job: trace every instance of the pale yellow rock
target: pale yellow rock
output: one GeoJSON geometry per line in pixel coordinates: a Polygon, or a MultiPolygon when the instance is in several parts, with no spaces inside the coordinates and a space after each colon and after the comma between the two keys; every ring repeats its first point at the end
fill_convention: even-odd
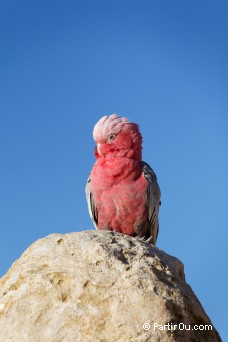
{"type": "Polygon", "coordinates": [[[185,324],[187,328],[194,329],[194,325],[203,327],[211,323],[198,300],[189,286],[185,283],[183,266],[180,261],[147,243],[141,242],[125,235],[103,231],[87,231],[62,235],[54,234],[37,241],[27,249],[20,259],[15,262],[7,273],[0,281],[0,342],[7,342],[107,342],[122,342],[126,341],[139,342],[149,341],[156,342],[185,341],[198,342],[221,341],[214,327],[209,330],[181,330],[184,326],[179,324],[185,324]],[[176,330],[172,329],[175,323],[179,326],[176,330]],[[161,327],[155,327],[156,323],[161,327]]]}

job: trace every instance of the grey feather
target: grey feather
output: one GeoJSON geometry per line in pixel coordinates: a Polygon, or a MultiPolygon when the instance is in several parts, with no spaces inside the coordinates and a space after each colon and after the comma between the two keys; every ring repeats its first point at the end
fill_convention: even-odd
{"type": "Polygon", "coordinates": [[[151,242],[155,245],[157,238],[159,230],[158,214],[159,208],[160,203],[161,205],[160,199],[161,195],[159,186],[157,182],[157,178],[154,172],[150,166],[146,163],[142,161],[141,164],[143,173],[148,183],[148,187],[147,191],[148,201],[147,200],[148,206],[148,213],[149,211],[148,217],[149,225],[146,238],[151,238],[151,242]]]}
{"type": "Polygon", "coordinates": [[[96,229],[98,229],[97,225],[98,221],[98,213],[95,204],[92,191],[91,190],[90,184],[91,180],[90,175],[89,175],[86,186],[85,190],[86,192],[86,197],[88,206],[89,214],[91,218],[96,229]]]}

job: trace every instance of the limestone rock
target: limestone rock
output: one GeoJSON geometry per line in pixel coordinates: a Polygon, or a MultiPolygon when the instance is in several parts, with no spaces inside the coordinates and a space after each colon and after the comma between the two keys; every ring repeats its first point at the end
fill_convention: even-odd
{"type": "Polygon", "coordinates": [[[0,281],[0,342],[88,342],[119,342],[130,341],[134,342],[155,341],[188,341],[195,342],[222,341],[214,327],[210,330],[211,322],[190,287],[185,281],[183,266],[181,262],[149,244],[121,234],[104,231],[86,231],[62,235],[55,233],[37,241],[27,249],[23,255],[14,263],[8,272],[0,281]],[[185,325],[192,330],[184,330],[185,325]],[[198,325],[198,330],[194,330],[194,325],[198,325]],[[174,323],[178,326],[175,330],[174,323]]]}

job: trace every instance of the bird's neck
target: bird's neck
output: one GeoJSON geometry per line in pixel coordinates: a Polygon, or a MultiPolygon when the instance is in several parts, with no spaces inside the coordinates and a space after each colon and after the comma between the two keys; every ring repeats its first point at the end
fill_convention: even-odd
{"type": "Polygon", "coordinates": [[[135,160],[131,158],[123,157],[112,157],[106,158],[107,157],[103,158],[99,158],[95,164],[95,168],[94,171],[97,175],[101,179],[103,183],[109,183],[111,182],[112,184],[120,182],[123,179],[130,179],[134,180],[141,176],[141,167],[139,161],[135,160]]]}
{"type": "Polygon", "coordinates": [[[131,159],[134,161],[141,161],[142,159],[142,152],[140,147],[138,148],[132,148],[122,149],[115,151],[113,151],[105,156],[105,158],[109,159],[112,158],[126,158],[131,159]]]}

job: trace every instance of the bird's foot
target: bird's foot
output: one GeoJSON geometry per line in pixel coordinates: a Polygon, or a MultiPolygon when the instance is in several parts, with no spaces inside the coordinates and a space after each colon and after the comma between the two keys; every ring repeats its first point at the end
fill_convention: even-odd
{"type": "Polygon", "coordinates": [[[145,236],[141,237],[139,236],[134,237],[138,240],[143,241],[145,241],[145,236]]]}
{"type": "Polygon", "coordinates": [[[150,243],[153,237],[151,236],[147,239],[146,240],[145,236],[141,237],[140,236],[136,236],[136,239],[140,241],[150,243]]]}

